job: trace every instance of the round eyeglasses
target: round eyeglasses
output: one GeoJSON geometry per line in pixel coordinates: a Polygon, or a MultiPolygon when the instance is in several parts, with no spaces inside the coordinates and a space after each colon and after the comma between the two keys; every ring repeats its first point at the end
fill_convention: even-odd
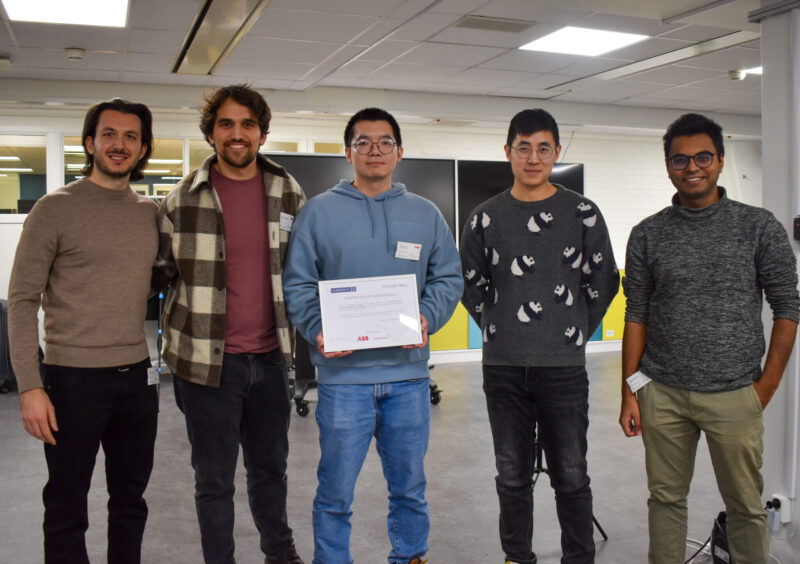
{"type": "Polygon", "coordinates": [[[713,163],[714,157],[719,154],[706,151],[702,151],[692,156],[681,154],[677,154],[668,158],[669,165],[675,170],[683,170],[687,168],[692,159],[698,167],[703,169],[708,167],[713,163]]]}
{"type": "Polygon", "coordinates": [[[351,144],[351,146],[357,153],[365,155],[371,153],[373,145],[377,146],[378,150],[381,154],[388,154],[392,152],[397,145],[397,144],[393,139],[387,138],[372,142],[366,139],[361,139],[351,144]]]}
{"type": "Polygon", "coordinates": [[[530,145],[519,145],[517,146],[510,146],[510,149],[514,150],[519,159],[527,160],[533,153],[535,151],[539,159],[543,161],[549,161],[555,154],[554,149],[548,145],[541,145],[534,148],[530,145]]]}

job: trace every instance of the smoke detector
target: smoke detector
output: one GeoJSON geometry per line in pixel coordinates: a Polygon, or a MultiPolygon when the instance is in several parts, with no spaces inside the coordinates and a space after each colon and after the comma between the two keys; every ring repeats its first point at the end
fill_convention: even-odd
{"type": "Polygon", "coordinates": [[[66,48],[65,51],[67,57],[69,61],[80,61],[84,59],[86,53],[86,49],[72,47],[74,48],[66,48]]]}

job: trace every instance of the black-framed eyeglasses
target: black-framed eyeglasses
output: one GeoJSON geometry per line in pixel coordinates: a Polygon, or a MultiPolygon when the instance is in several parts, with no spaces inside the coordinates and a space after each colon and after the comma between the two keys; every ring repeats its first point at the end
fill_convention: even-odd
{"type": "Polygon", "coordinates": [[[366,155],[371,152],[373,145],[376,145],[381,154],[388,154],[392,152],[397,145],[397,144],[392,138],[384,138],[374,142],[366,139],[360,139],[351,144],[351,146],[357,153],[366,155]]]}
{"type": "Polygon", "coordinates": [[[555,153],[554,149],[548,145],[541,145],[534,147],[530,145],[524,144],[525,145],[511,146],[509,147],[514,150],[518,158],[527,160],[533,154],[534,150],[540,160],[546,161],[552,158],[555,153]]]}
{"type": "Polygon", "coordinates": [[[677,154],[668,158],[669,165],[675,170],[683,170],[687,168],[692,159],[698,167],[703,169],[709,167],[713,162],[715,156],[720,154],[707,151],[702,151],[692,156],[681,154],[677,154]]]}

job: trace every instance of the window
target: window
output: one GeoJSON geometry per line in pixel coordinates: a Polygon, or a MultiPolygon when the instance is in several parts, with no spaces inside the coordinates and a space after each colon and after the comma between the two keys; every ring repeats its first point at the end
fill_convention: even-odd
{"type": "Polygon", "coordinates": [[[36,200],[46,194],[46,136],[18,135],[0,135],[0,213],[28,213],[36,200]]]}

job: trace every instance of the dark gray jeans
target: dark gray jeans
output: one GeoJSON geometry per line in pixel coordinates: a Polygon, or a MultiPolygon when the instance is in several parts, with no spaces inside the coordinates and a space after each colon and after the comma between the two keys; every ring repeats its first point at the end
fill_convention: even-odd
{"type": "Polygon", "coordinates": [[[544,450],[551,483],[555,491],[557,513],[562,532],[562,564],[585,564],[594,562],[595,545],[593,540],[592,499],[586,463],[588,419],[588,379],[584,366],[554,367],[538,367],[483,365],[484,387],[493,439],[497,471],[496,484],[500,505],[500,533],[501,545],[508,560],[522,564],[535,564],[536,557],[532,549],[533,525],[533,495],[532,474],[535,462],[536,429],[538,424],[539,440],[544,450]]]}
{"type": "Polygon", "coordinates": [[[260,535],[262,552],[273,557],[291,546],[293,541],[286,514],[288,437],[290,408],[288,372],[280,350],[260,354],[224,354],[220,388],[194,384],[176,377],[174,383],[176,402],[185,416],[189,440],[192,446],[191,462],[195,472],[195,499],[200,529],[203,554],[206,564],[234,564],[234,478],[240,443],[242,447],[247,477],[247,490],[252,515],[260,535]]]}

